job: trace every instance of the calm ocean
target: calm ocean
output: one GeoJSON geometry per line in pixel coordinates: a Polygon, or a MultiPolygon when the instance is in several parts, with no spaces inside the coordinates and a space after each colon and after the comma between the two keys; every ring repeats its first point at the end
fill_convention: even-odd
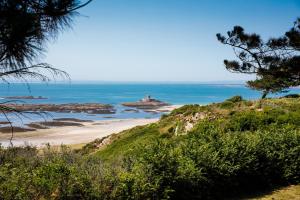
{"type": "MultiPolygon", "coordinates": [[[[11,96],[28,96],[28,95],[45,97],[48,99],[36,100],[21,100],[28,103],[52,103],[56,104],[71,103],[99,103],[112,104],[117,110],[117,114],[107,115],[90,115],[81,113],[77,114],[61,113],[52,113],[54,117],[73,117],[95,119],[119,118],[158,117],[160,114],[143,113],[145,112],[135,113],[126,113],[122,112],[125,108],[119,104],[123,102],[129,102],[136,101],[142,98],[146,95],[150,95],[155,98],[172,104],[206,104],[214,102],[220,102],[234,95],[240,95],[247,99],[256,99],[260,97],[260,93],[248,88],[243,85],[233,84],[167,84],[149,83],[145,84],[117,83],[101,83],[97,84],[83,83],[68,83],[53,84],[33,83],[28,87],[24,84],[1,84],[0,90],[1,94],[0,97],[11,96]]],[[[38,121],[41,119],[37,116],[31,116],[24,121],[38,121]]],[[[300,93],[300,88],[290,90],[290,93],[300,93]]]]}

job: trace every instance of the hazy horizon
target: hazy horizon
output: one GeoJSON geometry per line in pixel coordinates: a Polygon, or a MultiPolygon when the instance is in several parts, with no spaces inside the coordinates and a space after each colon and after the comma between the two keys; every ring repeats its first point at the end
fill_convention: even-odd
{"type": "Polygon", "coordinates": [[[206,81],[140,81],[130,80],[126,81],[110,80],[80,80],[72,79],[70,80],[51,80],[48,82],[41,81],[37,80],[30,80],[26,82],[22,81],[12,80],[7,83],[4,82],[0,84],[2,84],[6,85],[13,84],[41,84],[47,84],[45,85],[52,84],[90,84],[88,83],[94,84],[92,83],[99,84],[225,84],[234,84],[245,85],[247,80],[226,80],[206,81]]]}

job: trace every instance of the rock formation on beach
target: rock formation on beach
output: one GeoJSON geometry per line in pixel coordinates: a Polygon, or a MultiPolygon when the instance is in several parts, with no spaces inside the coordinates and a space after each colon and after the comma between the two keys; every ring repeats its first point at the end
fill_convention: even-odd
{"type": "Polygon", "coordinates": [[[13,133],[26,132],[33,131],[37,130],[34,128],[28,127],[30,128],[24,127],[18,127],[14,126],[12,130],[12,127],[8,126],[4,126],[6,127],[0,127],[0,133],[9,134],[11,134],[13,130],[13,133]]]}
{"type": "Polygon", "coordinates": [[[15,109],[19,111],[33,111],[48,112],[52,112],[73,113],[80,113],[82,112],[92,114],[113,114],[115,113],[115,109],[110,105],[106,104],[90,103],[81,104],[75,103],[71,103],[67,104],[3,104],[6,106],[15,109]]]}
{"type": "Polygon", "coordinates": [[[123,106],[139,108],[140,109],[151,109],[158,108],[164,106],[168,106],[169,104],[158,100],[153,98],[152,99],[149,95],[144,98],[136,102],[130,102],[122,103],[123,106]]]}

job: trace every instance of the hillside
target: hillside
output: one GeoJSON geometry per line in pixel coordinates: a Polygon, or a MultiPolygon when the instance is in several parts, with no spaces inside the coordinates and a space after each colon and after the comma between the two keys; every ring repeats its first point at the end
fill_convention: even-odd
{"type": "Polygon", "coordinates": [[[164,115],[158,123],[133,128],[90,143],[79,150],[74,151],[62,146],[61,152],[53,151],[50,147],[43,150],[38,150],[31,147],[22,148],[0,149],[0,196],[5,199],[42,199],[46,198],[57,199],[203,199],[239,199],[283,186],[300,183],[300,98],[267,99],[258,101],[246,101],[237,96],[220,103],[205,106],[193,105],[187,105],[175,110],[168,115],[164,115]]]}
{"type": "Polygon", "coordinates": [[[300,128],[300,98],[292,98],[270,99],[255,101],[244,101],[240,96],[235,96],[221,103],[210,104],[206,106],[197,105],[187,105],[175,110],[168,115],[163,115],[158,123],[153,124],[146,126],[137,127],[120,133],[112,135],[102,143],[102,140],[97,140],[85,146],[83,150],[90,151],[98,151],[95,153],[105,159],[113,159],[122,155],[131,150],[135,146],[145,144],[151,140],[162,138],[177,139],[184,138],[184,135],[202,130],[198,130],[202,125],[216,126],[220,132],[250,132],[275,128],[293,127],[297,129],[300,128]]]}

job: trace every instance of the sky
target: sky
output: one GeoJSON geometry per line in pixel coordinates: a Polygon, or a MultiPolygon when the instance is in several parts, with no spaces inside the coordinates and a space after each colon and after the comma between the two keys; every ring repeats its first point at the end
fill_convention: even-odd
{"type": "Polygon", "coordinates": [[[48,44],[47,53],[39,60],[47,62],[69,73],[73,81],[102,81],[157,82],[204,82],[241,81],[253,79],[253,76],[229,73],[223,65],[223,59],[235,59],[232,49],[219,43],[216,38],[216,33],[225,33],[236,25],[243,26],[246,32],[258,33],[265,39],[283,35],[293,24],[297,17],[300,17],[300,0],[93,0],[90,4],[79,10],[80,16],[76,17],[72,28],[59,34],[58,38],[48,44]]]}

